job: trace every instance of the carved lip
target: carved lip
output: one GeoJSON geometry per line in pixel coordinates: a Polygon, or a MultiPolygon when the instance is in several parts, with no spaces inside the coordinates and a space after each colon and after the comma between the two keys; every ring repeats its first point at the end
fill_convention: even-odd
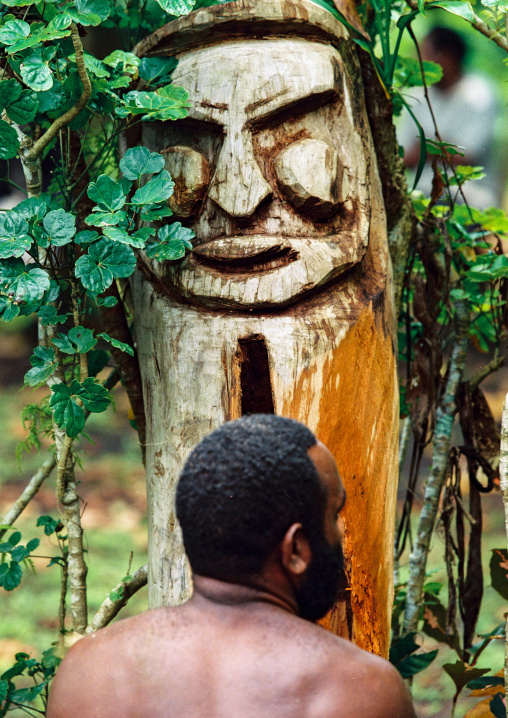
{"type": "Polygon", "coordinates": [[[288,238],[265,235],[240,235],[236,236],[221,237],[205,243],[193,249],[192,255],[194,262],[214,270],[225,273],[257,273],[261,271],[269,271],[288,264],[298,259],[299,255],[297,251],[293,249],[288,238]]]}

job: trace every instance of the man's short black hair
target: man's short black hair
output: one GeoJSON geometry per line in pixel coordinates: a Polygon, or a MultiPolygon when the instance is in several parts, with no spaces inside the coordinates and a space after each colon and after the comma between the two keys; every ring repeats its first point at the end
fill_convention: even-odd
{"type": "Polygon", "coordinates": [[[435,26],[428,34],[426,38],[431,44],[435,51],[447,52],[452,55],[461,63],[464,59],[468,49],[466,43],[460,34],[449,28],[439,26],[435,26]]]}
{"type": "Polygon", "coordinates": [[[326,494],[314,465],[306,451],[316,443],[316,438],[308,428],[293,420],[273,415],[254,414],[224,425],[207,436],[194,448],[182,471],[177,488],[176,501],[177,516],[182,528],[185,549],[194,573],[228,581],[246,579],[256,574],[292,524],[300,521],[310,539],[322,536],[326,494]]]}

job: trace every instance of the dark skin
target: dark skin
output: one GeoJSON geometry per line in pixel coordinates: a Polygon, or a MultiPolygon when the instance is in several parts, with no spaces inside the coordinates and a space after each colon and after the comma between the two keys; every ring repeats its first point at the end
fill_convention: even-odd
{"type": "MultiPolygon", "coordinates": [[[[385,660],[375,656],[299,617],[295,592],[304,580],[313,553],[300,523],[294,523],[289,529],[258,575],[244,585],[229,583],[195,574],[193,597],[183,606],[157,609],[120,622],[82,639],[71,648],[59,670],[50,694],[47,718],[308,718],[415,718],[409,693],[398,672],[385,660]]],[[[341,540],[340,512],[345,500],[345,493],[332,454],[319,442],[308,451],[328,492],[325,514],[325,537],[332,546],[341,540]]]]}

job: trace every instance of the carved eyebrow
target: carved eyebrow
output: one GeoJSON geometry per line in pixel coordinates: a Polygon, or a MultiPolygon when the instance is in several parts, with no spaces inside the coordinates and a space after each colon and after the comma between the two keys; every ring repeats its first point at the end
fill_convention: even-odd
{"type": "Polygon", "coordinates": [[[218,103],[216,104],[206,100],[201,101],[194,102],[197,105],[209,109],[214,109],[218,110],[222,112],[228,110],[229,106],[227,103],[218,103]]]}
{"type": "MultiPolygon", "coordinates": [[[[253,128],[257,128],[264,125],[278,124],[295,115],[305,114],[325,105],[338,97],[338,91],[332,87],[323,91],[313,93],[285,102],[278,106],[262,114],[247,120],[246,125],[253,128]]],[[[265,101],[259,101],[246,107],[247,112],[257,109],[263,105],[276,99],[272,97],[265,101]]]]}

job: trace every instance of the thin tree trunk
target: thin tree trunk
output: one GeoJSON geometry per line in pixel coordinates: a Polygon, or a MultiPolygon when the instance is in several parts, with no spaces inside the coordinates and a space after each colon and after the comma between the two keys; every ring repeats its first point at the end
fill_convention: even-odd
{"type": "Polygon", "coordinates": [[[455,395],[462,378],[466,357],[468,330],[468,312],[464,302],[458,302],[456,312],[456,339],[450,362],[447,382],[443,396],[437,410],[436,423],[433,442],[433,456],[431,470],[425,486],[423,505],[420,515],[414,547],[409,559],[410,563],[410,575],[408,583],[406,606],[404,621],[404,633],[411,633],[417,630],[422,600],[428,554],[438,512],[440,498],[446,475],[450,446],[452,428],[456,411],[455,395]]]}

